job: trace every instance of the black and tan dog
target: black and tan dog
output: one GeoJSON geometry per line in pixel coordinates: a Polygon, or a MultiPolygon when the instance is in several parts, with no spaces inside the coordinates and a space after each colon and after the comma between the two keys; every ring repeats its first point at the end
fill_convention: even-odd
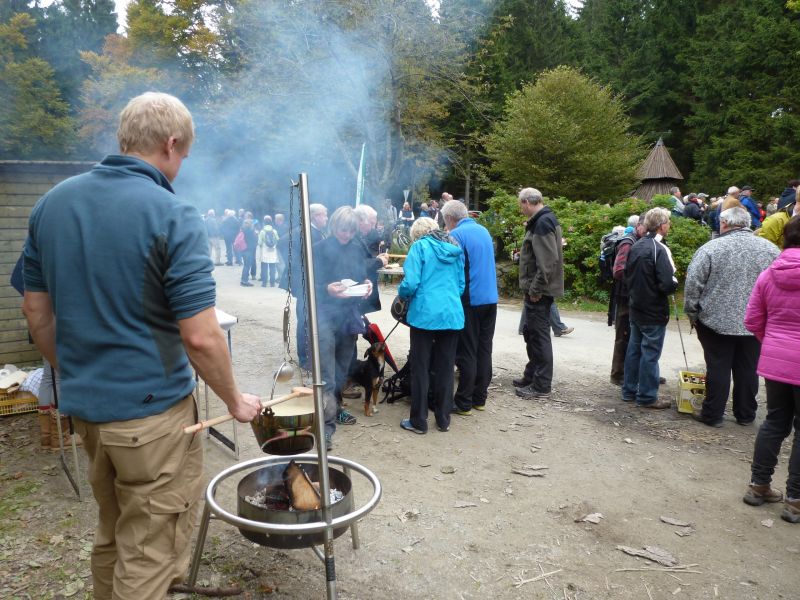
{"type": "Polygon", "coordinates": [[[377,410],[378,394],[383,381],[383,377],[385,361],[385,342],[374,342],[365,352],[364,356],[366,360],[357,360],[350,372],[343,390],[352,385],[359,386],[364,389],[364,414],[371,417],[377,410]]]}

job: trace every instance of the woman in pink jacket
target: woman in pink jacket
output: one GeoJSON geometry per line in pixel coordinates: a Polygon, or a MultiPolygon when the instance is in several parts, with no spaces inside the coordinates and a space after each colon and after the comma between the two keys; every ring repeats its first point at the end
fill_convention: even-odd
{"type": "Polygon", "coordinates": [[[757,435],[751,467],[752,476],[750,485],[743,499],[748,504],[757,506],[767,502],[779,502],[784,499],[780,491],[772,489],[770,485],[782,443],[789,436],[794,425],[794,439],[789,462],[785,504],[781,517],[790,523],[800,523],[800,216],[795,216],[784,227],[784,250],[768,269],[760,275],[751,294],[745,318],[745,326],[762,344],[757,372],[765,379],[767,395],[767,415],[757,435]]]}

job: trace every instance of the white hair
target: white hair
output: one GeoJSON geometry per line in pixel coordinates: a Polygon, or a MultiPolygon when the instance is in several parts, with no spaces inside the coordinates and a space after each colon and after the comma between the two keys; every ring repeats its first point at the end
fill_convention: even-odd
{"type": "Polygon", "coordinates": [[[724,221],[730,228],[738,228],[749,227],[751,224],[751,219],[747,210],[739,207],[731,207],[721,212],[719,217],[720,221],[724,221]]]}
{"type": "Polygon", "coordinates": [[[360,204],[354,208],[355,215],[358,217],[359,222],[363,223],[367,221],[370,217],[377,217],[377,213],[375,209],[368,205],[364,204],[360,204]]]}
{"type": "Polygon", "coordinates": [[[441,211],[443,218],[452,222],[457,223],[468,217],[468,212],[466,206],[461,202],[453,200],[449,200],[442,206],[441,211]]]}
{"type": "Polygon", "coordinates": [[[627,222],[627,226],[635,228],[638,225],[640,217],[639,215],[632,215],[628,218],[627,222]]]}
{"type": "Polygon", "coordinates": [[[727,194],[731,195],[735,194],[740,193],[741,190],[736,186],[732,186],[728,188],[727,193],[727,194]]]}
{"type": "Polygon", "coordinates": [[[542,203],[543,198],[542,194],[539,190],[535,188],[529,187],[530,188],[525,188],[520,191],[518,197],[520,201],[530,204],[535,205],[542,203]]]}

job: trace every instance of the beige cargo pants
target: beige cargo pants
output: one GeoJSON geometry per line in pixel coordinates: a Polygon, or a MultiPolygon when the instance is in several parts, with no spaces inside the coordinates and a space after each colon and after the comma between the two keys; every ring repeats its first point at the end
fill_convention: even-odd
{"type": "Polygon", "coordinates": [[[134,420],[97,424],[74,418],[75,431],[81,435],[90,460],[88,477],[99,508],[99,517],[91,561],[95,600],[156,600],[165,598],[169,586],[183,578],[188,568],[191,535],[197,519],[197,508],[204,487],[201,436],[184,434],[182,428],[197,422],[195,399],[190,395],[162,414],[134,420]]]}

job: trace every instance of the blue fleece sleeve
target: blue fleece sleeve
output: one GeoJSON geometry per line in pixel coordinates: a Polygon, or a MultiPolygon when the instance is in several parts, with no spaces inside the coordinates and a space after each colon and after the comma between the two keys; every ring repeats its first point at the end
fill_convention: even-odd
{"type": "Polygon", "coordinates": [[[34,292],[47,292],[48,290],[46,283],[43,276],[36,237],[36,225],[46,196],[37,202],[32,211],[29,220],[29,224],[28,237],[25,243],[23,251],[23,264],[24,286],[26,290],[34,292]]]}
{"type": "Polygon", "coordinates": [[[177,203],[171,214],[168,237],[168,255],[169,263],[164,280],[164,289],[172,312],[178,320],[189,318],[215,305],[215,282],[211,274],[213,267],[209,252],[206,229],[197,210],[188,204],[177,203]]]}

